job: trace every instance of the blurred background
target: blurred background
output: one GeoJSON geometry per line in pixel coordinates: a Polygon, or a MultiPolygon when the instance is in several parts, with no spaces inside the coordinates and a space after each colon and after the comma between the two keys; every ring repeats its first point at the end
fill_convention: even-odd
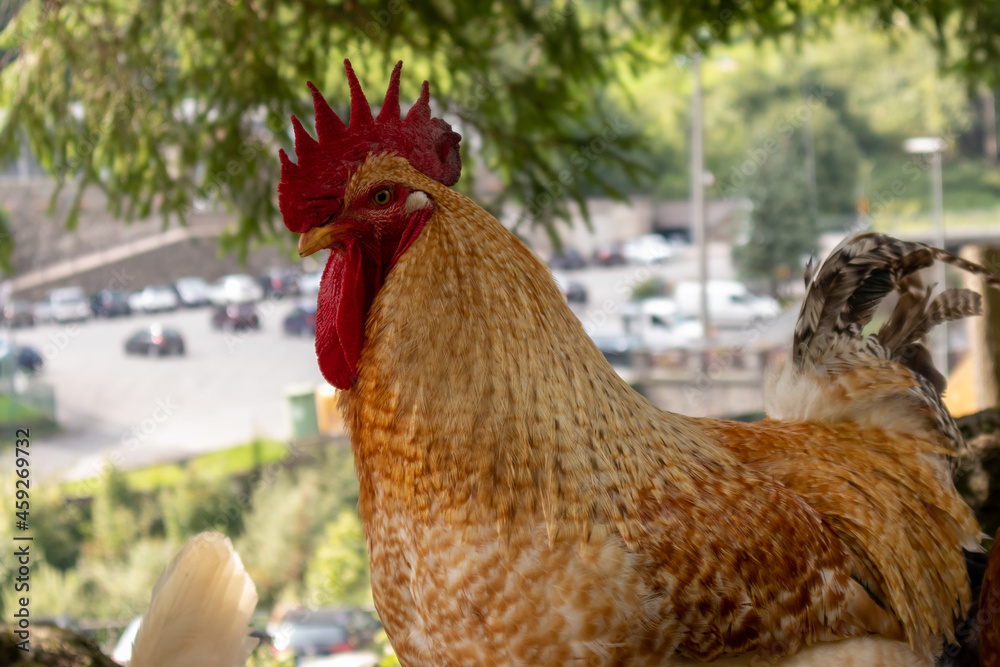
{"type": "MultiPolygon", "coordinates": [[[[873,229],[948,248],[1000,269],[1000,176],[996,93],[1000,86],[1000,5],[966,0],[616,2],[583,0],[496,3],[390,0],[296,2],[85,0],[0,0],[0,373],[0,420],[8,431],[31,429],[32,612],[36,622],[82,631],[120,663],[156,577],[186,538],[204,529],[230,535],[260,593],[258,626],[268,637],[254,659],[260,664],[390,664],[372,611],[352,462],[332,389],[322,381],[313,350],[316,298],[325,253],[300,262],[276,208],[277,150],[292,148],[290,113],[312,123],[307,79],[316,83],[344,119],[350,102],[341,61],[350,58],[373,106],[380,105],[392,66],[401,58],[404,107],[430,79],[432,108],[463,134],[463,177],[456,187],[489,209],[544,260],[589,334],[618,372],[657,405],[687,414],[750,419],[762,417],[762,376],[791,340],[805,265],[855,230],[873,229]]],[[[987,317],[954,325],[933,341],[937,363],[951,378],[946,400],[955,415],[980,415],[998,402],[995,325],[1000,312],[995,298],[986,302],[987,317]]],[[[1000,513],[988,474],[996,444],[989,439],[961,482],[990,534],[1000,513]]],[[[14,516],[11,436],[3,442],[3,516],[14,516]]],[[[10,612],[14,568],[0,561],[0,614],[10,612]]],[[[4,519],[0,539],[9,540],[15,528],[4,519]]]]}

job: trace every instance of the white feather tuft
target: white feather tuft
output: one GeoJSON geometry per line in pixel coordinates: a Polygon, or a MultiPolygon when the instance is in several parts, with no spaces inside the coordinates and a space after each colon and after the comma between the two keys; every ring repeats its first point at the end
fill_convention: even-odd
{"type": "Polygon", "coordinates": [[[428,207],[431,203],[431,201],[427,194],[421,191],[414,191],[409,195],[405,201],[404,208],[406,213],[409,214],[421,209],[428,207]]]}
{"type": "Polygon", "coordinates": [[[203,532],[191,538],[163,572],[154,587],[150,606],[144,615],[134,643],[131,667],[238,667],[243,666],[258,641],[249,637],[249,621],[257,603],[257,593],[229,539],[216,532],[203,532]]]}

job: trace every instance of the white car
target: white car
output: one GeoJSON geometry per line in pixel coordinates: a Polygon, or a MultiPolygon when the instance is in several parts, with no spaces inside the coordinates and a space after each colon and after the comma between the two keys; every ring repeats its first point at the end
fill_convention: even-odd
{"type": "Polygon", "coordinates": [[[674,246],[659,234],[645,234],[625,242],[622,246],[622,253],[628,262],[641,264],[660,263],[668,260],[674,255],[674,246]]]}
{"type": "Polygon", "coordinates": [[[569,279],[565,274],[556,271],[552,271],[552,278],[566,299],[568,303],[576,303],[583,304],[587,303],[589,297],[587,289],[581,282],[569,279]]]}
{"type": "Polygon", "coordinates": [[[36,324],[49,323],[53,321],[51,305],[49,301],[45,300],[34,303],[32,311],[34,319],[36,324]]]}
{"type": "Polygon", "coordinates": [[[52,290],[49,295],[49,303],[51,316],[54,321],[62,323],[88,320],[92,314],[89,303],[82,288],[78,287],[66,287],[52,290]]]}
{"type": "Polygon", "coordinates": [[[302,275],[299,279],[299,289],[301,294],[305,296],[314,296],[318,294],[322,275],[322,271],[302,275]]]}
{"type": "Polygon", "coordinates": [[[222,277],[209,287],[209,297],[214,305],[221,306],[229,304],[254,303],[263,300],[263,290],[256,280],[247,274],[232,274],[222,277]]]}
{"type": "Polygon", "coordinates": [[[199,277],[185,277],[178,280],[173,284],[180,298],[181,304],[187,307],[194,307],[208,305],[211,301],[209,297],[209,293],[210,289],[207,281],[199,277]]]}
{"type": "Polygon", "coordinates": [[[141,302],[142,294],[142,290],[136,292],[130,293],[127,298],[127,302],[131,311],[135,313],[142,311],[141,302]]]}
{"type": "MultiPolygon", "coordinates": [[[[179,304],[179,300],[176,293],[169,287],[163,286],[150,286],[142,290],[135,299],[135,305],[141,310],[147,313],[151,313],[174,310],[178,308],[179,304]]],[[[134,305],[130,297],[129,303],[130,307],[134,305]]]]}
{"type": "Polygon", "coordinates": [[[699,347],[704,339],[704,329],[698,320],[679,312],[678,304],[672,299],[666,298],[651,298],[636,302],[628,302],[622,312],[626,332],[643,347],[654,353],[660,353],[678,349],[690,349],[699,347]]]}
{"type": "MultiPolygon", "coordinates": [[[[707,303],[710,326],[721,328],[738,328],[773,319],[780,314],[780,306],[776,300],[769,296],[759,296],[752,293],[745,285],[736,281],[714,280],[708,282],[707,303]]],[[[692,317],[699,317],[701,310],[701,283],[694,281],[683,281],[676,286],[674,296],[680,314],[692,317]]]]}

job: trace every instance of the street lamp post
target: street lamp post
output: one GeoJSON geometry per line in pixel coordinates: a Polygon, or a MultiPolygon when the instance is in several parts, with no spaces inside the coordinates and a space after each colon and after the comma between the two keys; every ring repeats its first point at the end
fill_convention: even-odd
{"type": "Polygon", "coordinates": [[[698,248],[699,280],[701,287],[699,307],[700,320],[703,328],[704,346],[700,356],[700,365],[703,372],[708,372],[708,353],[710,345],[710,321],[708,307],[708,244],[705,214],[705,177],[703,152],[701,58],[701,53],[695,52],[692,56],[693,89],[691,113],[692,117],[691,136],[691,223],[695,244],[698,248]]]}
{"type": "MultiPolygon", "coordinates": [[[[947,143],[939,137],[918,137],[909,139],[904,144],[904,149],[911,154],[929,155],[931,164],[931,190],[935,238],[934,245],[940,248],[946,248],[946,240],[943,211],[942,153],[947,143]]],[[[946,378],[949,372],[947,326],[936,327],[932,334],[932,351],[935,365],[946,378]]],[[[939,261],[936,265],[936,278],[939,289],[945,289],[945,264],[939,261]]]]}

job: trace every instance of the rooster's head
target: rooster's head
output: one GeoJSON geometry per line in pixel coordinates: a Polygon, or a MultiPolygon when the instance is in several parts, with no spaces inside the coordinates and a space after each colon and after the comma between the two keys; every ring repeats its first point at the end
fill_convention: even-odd
{"type": "Polygon", "coordinates": [[[348,60],[344,62],[351,92],[350,126],[343,124],[314,85],[309,83],[315,110],[317,139],[313,139],[296,117],[292,116],[297,164],[281,151],[280,208],[286,227],[300,235],[298,249],[303,257],[325,248],[332,251],[322,277],[316,316],[316,347],[321,371],[331,384],[345,390],[352,385],[364,341],[366,316],[373,300],[397,258],[415,240],[433,211],[433,200],[420,187],[430,179],[449,186],[457,182],[460,172],[459,137],[443,119],[431,118],[428,83],[424,82],[419,99],[402,119],[400,114],[399,87],[402,62],[395,66],[380,114],[375,117],[348,60]]]}

